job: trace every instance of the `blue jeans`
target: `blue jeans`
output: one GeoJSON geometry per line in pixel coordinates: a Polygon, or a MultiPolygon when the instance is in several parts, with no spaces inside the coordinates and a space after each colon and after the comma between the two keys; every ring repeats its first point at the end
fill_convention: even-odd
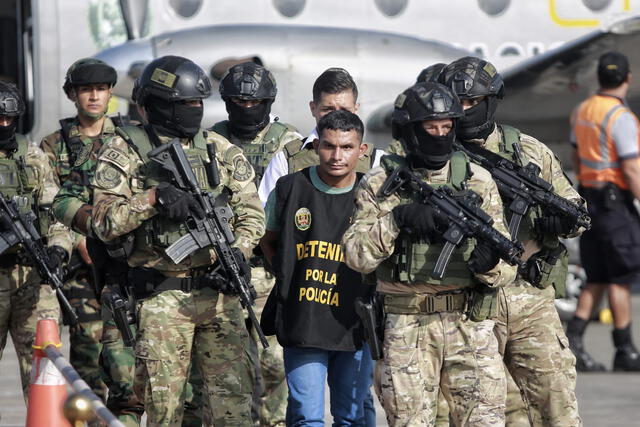
{"type": "Polygon", "coordinates": [[[342,351],[330,351],[312,348],[284,347],[284,364],[289,391],[286,421],[288,427],[311,426],[324,426],[324,397],[325,383],[328,383],[330,392],[330,409],[334,421],[332,426],[365,426],[363,402],[371,387],[373,363],[368,346],[365,344],[362,349],[354,352],[342,351]]]}

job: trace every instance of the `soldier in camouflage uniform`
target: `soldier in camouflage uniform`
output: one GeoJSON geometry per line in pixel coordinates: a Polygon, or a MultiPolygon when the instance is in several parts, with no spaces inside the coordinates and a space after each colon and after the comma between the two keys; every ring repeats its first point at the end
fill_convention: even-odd
{"type": "MultiPolygon", "coordinates": [[[[93,184],[94,190],[93,229],[102,240],[109,241],[131,233],[134,237],[133,249],[128,258],[129,274],[138,302],[138,327],[135,352],[136,360],[134,391],[144,403],[149,425],[174,425],[180,423],[185,385],[192,353],[203,377],[213,425],[251,426],[251,398],[253,387],[253,370],[249,355],[249,340],[242,309],[237,296],[220,292],[215,288],[220,282],[212,279],[216,258],[215,252],[209,248],[196,251],[178,265],[165,255],[165,249],[187,232],[183,224],[190,215],[201,215],[200,209],[192,196],[171,184],[158,166],[152,165],[147,155],[152,148],[179,138],[201,187],[228,201],[234,212],[235,256],[249,258],[264,230],[264,215],[253,180],[255,173],[240,149],[222,138],[199,128],[203,112],[202,100],[210,95],[210,82],[200,67],[183,57],[165,56],[152,61],[142,72],[136,96],[148,123],[143,127],[128,127],[106,142],[99,155],[93,184]],[[214,182],[212,162],[216,166],[219,185],[214,182]],[[215,150],[211,159],[207,148],[215,150]]],[[[243,259],[241,265],[249,269],[243,259]]]]}
{"type": "MultiPolygon", "coordinates": [[[[103,247],[93,232],[91,215],[93,198],[92,190],[89,184],[95,173],[98,153],[105,139],[100,137],[91,141],[91,150],[80,158],[72,165],[67,179],[54,199],[52,208],[55,216],[63,223],[79,234],[86,237],[90,254],[94,263],[94,273],[98,275],[95,279],[101,292],[101,315],[103,324],[101,340],[102,350],[100,360],[104,373],[103,379],[108,387],[107,407],[127,426],[138,426],[144,409],[142,402],[133,394],[133,376],[135,360],[132,348],[125,346],[121,335],[116,326],[111,312],[106,302],[112,292],[112,287],[127,280],[122,277],[123,271],[114,272],[119,261],[125,264],[121,270],[126,268],[126,259],[119,259],[123,244],[115,244],[108,248],[103,247]],[[111,277],[105,287],[105,276],[111,277]]],[[[202,425],[201,405],[202,401],[201,387],[197,387],[195,395],[190,382],[186,395],[184,425],[202,425]]],[[[127,122],[118,116],[115,121],[105,115],[102,136],[106,137],[115,135],[116,122],[119,127],[126,126],[127,122]]],[[[97,63],[101,68],[112,69],[109,65],[97,63]]],[[[118,291],[126,296],[124,292],[118,285],[118,291]]],[[[196,382],[202,383],[201,379],[195,378],[196,382]]]]}
{"type": "MultiPolygon", "coordinates": [[[[554,305],[554,297],[563,296],[567,270],[568,254],[557,237],[575,237],[583,231],[576,226],[576,221],[563,217],[542,215],[534,206],[523,220],[517,237],[525,249],[524,259],[528,266],[520,270],[514,283],[499,291],[499,316],[496,322],[496,333],[506,365],[519,389],[528,411],[529,422],[533,425],[574,426],[581,425],[575,392],[576,378],[575,361],[554,305]]],[[[443,81],[457,93],[465,110],[465,116],[458,122],[458,135],[468,148],[481,147],[524,166],[531,161],[541,168],[540,177],[553,185],[555,193],[575,203],[584,203],[564,174],[559,161],[550,149],[536,139],[509,126],[494,123],[494,114],[498,103],[505,93],[502,78],[491,63],[473,57],[465,57],[451,63],[443,70],[443,81]]],[[[523,420],[518,412],[507,407],[507,423],[515,425],[523,420]]],[[[511,387],[508,402],[518,402],[517,390],[511,387]]],[[[509,206],[511,200],[503,199],[504,206],[509,206]]],[[[510,211],[505,212],[510,218],[510,211]]]]}
{"type": "MultiPolygon", "coordinates": [[[[60,120],[61,128],[43,139],[41,145],[54,168],[58,184],[63,188],[68,180],[72,178],[74,182],[84,178],[70,173],[75,165],[82,165],[90,156],[95,146],[100,146],[105,138],[115,134],[116,125],[106,114],[112,86],[116,83],[117,75],[114,69],[100,60],[85,58],[77,61],[68,69],[63,87],[68,98],[76,105],[77,113],[75,117],[60,120]]],[[[103,372],[99,362],[102,349],[101,340],[103,329],[102,324],[100,298],[91,270],[92,262],[88,251],[86,238],[87,222],[90,212],[87,206],[76,206],[64,213],[74,215],[77,208],[82,208],[74,224],[74,217],[64,217],[57,208],[57,216],[62,222],[84,232],[76,235],[73,255],[70,264],[78,270],[65,285],[65,294],[76,311],[80,322],[75,326],[70,327],[70,363],[98,396],[106,400],[106,386],[102,378],[103,372]]]]}
{"type": "Polygon", "coordinates": [[[487,171],[467,161],[461,153],[452,154],[455,120],[463,114],[458,98],[447,88],[437,83],[418,83],[401,94],[396,101],[393,116],[394,136],[402,141],[408,156],[384,156],[380,167],[373,169],[361,180],[356,195],[356,211],[352,225],[344,235],[345,260],[348,266],[364,273],[376,272],[378,292],[383,296],[385,311],[383,357],[375,368],[375,388],[391,426],[420,425],[434,426],[436,419],[438,392],[442,391],[449,404],[455,425],[504,425],[505,377],[490,310],[479,310],[472,304],[472,318],[467,318],[467,306],[470,300],[481,303],[493,288],[507,285],[515,276],[515,269],[502,261],[487,243],[467,241],[455,250],[444,277],[439,281],[431,277],[435,262],[442,248],[437,220],[430,206],[414,202],[412,193],[401,191],[386,197],[379,196],[379,190],[396,166],[407,166],[428,184],[435,186],[447,185],[456,190],[470,189],[482,197],[481,208],[492,217],[496,229],[507,235],[502,215],[502,204],[496,187],[487,171]]]}
{"type": "MultiPolygon", "coordinates": [[[[283,149],[286,143],[300,140],[301,136],[294,127],[277,120],[270,121],[270,111],[277,92],[275,78],[269,70],[252,62],[247,62],[231,67],[221,80],[219,89],[230,119],[215,124],[210,130],[214,133],[241,148],[254,169],[256,186],[260,181],[266,167],[276,151],[283,149]]],[[[287,388],[284,369],[283,352],[274,335],[267,337],[270,346],[265,349],[259,343],[255,330],[250,328],[252,340],[252,351],[256,365],[257,378],[252,412],[256,423],[261,426],[269,426],[284,425],[287,401],[287,388]]],[[[250,260],[252,268],[252,283],[257,293],[255,313],[259,319],[266,299],[274,285],[275,281],[273,274],[265,269],[261,253],[256,253],[250,260]]]]}
{"type": "MultiPolygon", "coordinates": [[[[72,239],[67,229],[58,223],[52,223],[49,208],[58,188],[53,176],[53,172],[45,155],[37,146],[31,145],[25,137],[15,133],[19,117],[26,109],[16,85],[0,82],[0,191],[3,196],[12,198],[18,202],[21,212],[32,210],[37,214],[40,233],[44,236],[48,235],[49,254],[51,261],[49,267],[56,268],[67,259],[72,247],[72,239]]],[[[6,248],[0,255],[0,360],[6,343],[7,336],[10,332],[17,353],[24,396],[26,401],[28,394],[33,350],[32,345],[35,339],[36,325],[39,319],[52,318],[58,321],[60,314],[59,304],[51,287],[43,282],[36,269],[32,267],[27,255],[22,252],[19,246],[6,248]]],[[[4,231],[4,226],[0,224],[0,233],[4,231]]]]}

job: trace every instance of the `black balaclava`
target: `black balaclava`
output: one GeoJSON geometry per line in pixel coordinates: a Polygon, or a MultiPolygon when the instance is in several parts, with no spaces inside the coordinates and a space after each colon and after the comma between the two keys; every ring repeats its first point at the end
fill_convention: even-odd
{"type": "Polygon", "coordinates": [[[458,136],[464,140],[477,139],[486,139],[494,129],[495,126],[494,117],[497,106],[497,100],[495,96],[487,96],[478,104],[464,111],[464,116],[458,120],[457,131],[458,136]]]}
{"type": "Polygon", "coordinates": [[[11,124],[7,126],[0,126],[0,150],[11,152],[15,151],[18,147],[17,145],[17,141],[15,137],[15,133],[17,126],[17,117],[14,118],[11,124]]]}
{"type": "Polygon", "coordinates": [[[229,117],[230,130],[232,134],[241,139],[248,140],[253,140],[258,133],[267,126],[270,120],[269,116],[273,100],[269,99],[265,99],[255,106],[247,108],[241,106],[230,100],[225,101],[226,107],[229,117]]]}
{"type": "Polygon", "coordinates": [[[453,150],[453,144],[456,134],[453,127],[447,135],[439,136],[434,136],[430,134],[422,128],[422,123],[418,122],[413,124],[413,131],[415,135],[418,146],[418,150],[409,155],[409,159],[413,166],[418,167],[422,167],[432,170],[437,170],[442,168],[450,160],[453,150]]]}
{"type": "Polygon", "coordinates": [[[179,101],[174,102],[161,99],[150,95],[145,105],[148,115],[148,121],[160,135],[170,136],[180,138],[193,138],[199,131],[203,116],[203,105],[191,106],[179,101]]]}

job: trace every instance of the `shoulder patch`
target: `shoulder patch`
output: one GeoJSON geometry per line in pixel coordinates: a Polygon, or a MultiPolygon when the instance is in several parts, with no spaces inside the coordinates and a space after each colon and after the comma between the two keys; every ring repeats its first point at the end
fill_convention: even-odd
{"type": "Polygon", "coordinates": [[[233,166],[234,170],[233,174],[233,178],[239,181],[245,181],[249,180],[252,176],[253,172],[252,168],[249,162],[242,156],[237,156],[233,161],[233,166]]]}
{"type": "Polygon", "coordinates": [[[95,179],[96,185],[104,189],[113,189],[121,183],[122,179],[122,173],[117,168],[112,165],[108,163],[101,163],[96,172],[95,179]]]}
{"type": "Polygon", "coordinates": [[[111,147],[107,147],[101,155],[99,159],[113,163],[117,165],[124,170],[127,168],[129,160],[126,154],[121,151],[111,147]]]}

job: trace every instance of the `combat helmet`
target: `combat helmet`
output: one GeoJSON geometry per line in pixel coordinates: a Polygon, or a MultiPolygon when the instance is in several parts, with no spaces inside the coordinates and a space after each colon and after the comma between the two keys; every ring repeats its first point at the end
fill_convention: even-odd
{"type": "Polygon", "coordinates": [[[196,64],[187,58],[176,56],[163,56],[152,61],[145,67],[139,79],[134,96],[138,105],[144,106],[150,94],[163,100],[173,102],[178,101],[202,99],[208,98],[211,93],[211,83],[204,71],[196,64]]]}
{"type": "Polygon", "coordinates": [[[14,117],[22,115],[25,111],[25,104],[21,95],[16,85],[14,84],[0,81],[0,115],[14,117]]]}
{"type": "Polygon", "coordinates": [[[467,56],[459,59],[446,66],[442,71],[442,82],[456,93],[460,99],[474,98],[484,96],[494,96],[499,99],[503,99],[505,91],[503,79],[492,64],[486,61],[476,57],[467,56]]]}
{"type": "Polygon", "coordinates": [[[428,82],[441,83],[441,73],[443,69],[447,66],[447,64],[441,63],[436,63],[422,70],[419,74],[416,80],[416,83],[424,82],[428,82]]]}
{"type": "MultiPolygon", "coordinates": [[[[432,120],[451,119],[455,125],[456,120],[464,115],[462,107],[458,98],[449,88],[439,83],[425,82],[417,83],[400,94],[396,99],[392,116],[392,128],[393,138],[399,140],[408,154],[415,154],[421,157],[430,149],[420,142],[430,138],[422,127],[422,122],[426,120],[432,120]]],[[[456,134],[452,131],[447,138],[452,141],[456,134]]],[[[451,153],[444,153],[444,158],[451,153]]]]}
{"type": "Polygon", "coordinates": [[[226,100],[232,97],[244,100],[250,100],[275,99],[277,92],[276,82],[272,73],[265,68],[253,62],[246,62],[232,66],[222,78],[219,89],[221,97],[226,100]]]}
{"type": "Polygon", "coordinates": [[[73,63],[67,71],[63,88],[68,97],[72,88],[79,85],[102,84],[107,83],[111,88],[117,83],[117,73],[115,69],[101,60],[93,58],[83,58],[73,63]]]}

